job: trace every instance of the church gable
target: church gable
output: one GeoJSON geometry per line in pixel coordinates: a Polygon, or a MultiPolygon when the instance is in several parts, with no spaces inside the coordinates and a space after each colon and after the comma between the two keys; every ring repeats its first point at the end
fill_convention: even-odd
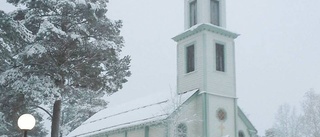
{"type": "Polygon", "coordinates": [[[239,106],[238,108],[238,112],[239,122],[238,126],[239,134],[243,134],[242,133],[246,136],[244,137],[256,137],[257,131],[256,129],[247,117],[240,108],[239,106]]]}
{"type": "Polygon", "coordinates": [[[204,115],[203,108],[203,96],[204,95],[199,92],[197,92],[186,101],[167,119],[168,133],[168,137],[175,137],[181,135],[181,137],[187,136],[190,137],[202,137],[203,135],[204,120],[203,113],[204,115]]]}

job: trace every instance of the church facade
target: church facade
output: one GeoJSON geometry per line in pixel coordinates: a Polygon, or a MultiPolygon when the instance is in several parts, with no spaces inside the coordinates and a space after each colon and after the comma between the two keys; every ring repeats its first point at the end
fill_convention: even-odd
{"type": "Polygon", "coordinates": [[[226,4],[225,0],[185,0],[185,31],[173,38],[177,43],[177,93],[174,97],[163,95],[155,95],[155,97],[148,97],[121,105],[117,106],[113,106],[99,112],[89,119],[79,127],[70,133],[67,137],[78,137],[82,136],[95,137],[225,137],[257,137],[257,131],[245,115],[237,105],[235,67],[235,44],[234,40],[239,35],[226,29],[226,4]]]}

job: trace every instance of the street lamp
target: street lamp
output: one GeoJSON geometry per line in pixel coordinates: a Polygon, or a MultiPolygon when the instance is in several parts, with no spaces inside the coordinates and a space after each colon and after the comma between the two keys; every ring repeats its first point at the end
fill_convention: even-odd
{"type": "Polygon", "coordinates": [[[27,131],[29,131],[34,127],[36,122],[34,117],[30,114],[24,114],[20,116],[18,120],[18,125],[20,129],[24,131],[24,137],[27,137],[27,131]]]}
{"type": "MultiPolygon", "coordinates": [[[[54,102],[53,109],[53,114],[50,114],[47,110],[40,106],[34,105],[30,105],[30,107],[35,107],[40,109],[44,111],[50,116],[52,120],[51,125],[51,137],[59,137],[59,130],[61,110],[61,100],[57,100],[54,102]]],[[[35,125],[35,118],[31,115],[29,114],[24,114],[24,115],[20,116],[18,120],[18,125],[20,129],[24,131],[24,137],[28,136],[27,135],[27,131],[32,129],[35,125]],[[31,126],[26,126],[26,125],[30,125],[31,126]]]]}

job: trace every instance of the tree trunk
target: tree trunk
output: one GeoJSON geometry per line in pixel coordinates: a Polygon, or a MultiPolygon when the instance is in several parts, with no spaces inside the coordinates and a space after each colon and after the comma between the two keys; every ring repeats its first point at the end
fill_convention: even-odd
{"type": "Polygon", "coordinates": [[[61,100],[56,100],[53,107],[53,115],[52,120],[51,133],[51,137],[59,137],[59,129],[60,123],[61,107],[61,100]]]}

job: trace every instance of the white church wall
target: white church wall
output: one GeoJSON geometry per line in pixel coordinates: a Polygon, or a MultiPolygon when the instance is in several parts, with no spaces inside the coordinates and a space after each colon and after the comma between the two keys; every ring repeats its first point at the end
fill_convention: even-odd
{"type": "Polygon", "coordinates": [[[202,114],[203,116],[202,109],[202,96],[200,95],[196,95],[198,96],[194,96],[192,99],[185,103],[181,109],[173,114],[173,116],[169,122],[168,133],[169,131],[169,137],[175,137],[177,126],[181,123],[185,124],[187,127],[187,135],[191,137],[201,137],[203,136],[202,132],[203,126],[203,119],[202,114]]]}
{"type": "Polygon", "coordinates": [[[233,98],[229,98],[207,94],[208,96],[208,105],[207,109],[208,115],[208,121],[207,119],[208,125],[208,136],[213,137],[219,137],[225,135],[229,135],[232,137],[234,137],[236,133],[235,132],[235,107],[234,100],[233,98]],[[218,109],[222,109],[226,111],[226,117],[225,121],[220,121],[217,116],[217,113],[218,109]]]}
{"type": "MultiPolygon", "coordinates": [[[[114,133],[104,133],[92,136],[93,137],[126,137],[145,137],[146,132],[145,127],[140,127],[138,128],[132,128],[128,130],[124,130],[120,132],[114,133]]],[[[166,127],[165,123],[161,123],[163,124],[160,124],[148,126],[149,128],[149,133],[148,137],[166,137],[166,132],[167,134],[166,127]]]]}
{"type": "Polygon", "coordinates": [[[144,128],[139,128],[141,129],[138,129],[127,131],[127,137],[144,137],[145,133],[145,132],[144,128]]]}
{"type": "Polygon", "coordinates": [[[178,43],[177,50],[177,56],[178,54],[177,61],[178,68],[177,72],[178,74],[177,87],[179,93],[180,93],[188,91],[195,89],[201,89],[201,83],[203,80],[202,74],[203,66],[202,58],[203,52],[202,47],[203,43],[201,35],[203,34],[199,33],[198,34],[191,36],[187,39],[183,40],[178,43]],[[194,45],[195,47],[195,71],[187,73],[186,72],[186,47],[191,46],[189,45],[194,45]]]}
{"type": "Polygon", "coordinates": [[[149,129],[149,137],[166,137],[166,130],[165,125],[159,125],[157,126],[151,126],[149,129]]]}
{"type": "Polygon", "coordinates": [[[238,133],[239,131],[243,131],[243,132],[245,136],[243,137],[250,137],[250,135],[247,127],[243,121],[238,117],[238,133]]]}
{"type": "Polygon", "coordinates": [[[118,133],[116,134],[108,135],[108,137],[125,137],[125,133],[118,133]]]}
{"type": "Polygon", "coordinates": [[[222,94],[227,96],[236,97],[235,88],[235,72],[234,43],[233,39],[214,33],[206,31],[202,31],[178,42],[177,51],[178,59],[177,57],[178,71],[177,88],[179,93],[189,91],[194,89],[198,89],[201,91],[206,91],[211,92],[217,94],[222,94]],[[216,43],[225,45],[225,71],[223,72],[216,70],[215,49],[215,45],[216,43]],[[186,73],[186,47],[191,45],[195,45],[195,71],[186,73]]]}
{"type": "Polygon", "coordinates": [[[217,94],[229,96],[234,97],[236,96],[235,87],[235,67],[234,48],[234,44],[233,39],[213,33],[209,32],[206,32],[207,39],[206,42],[206,48],[207,61],[206,65],[207,69],[206,73],[204,74],[207,80],[207,87],[205,91],[217,94]],[[216,54],[215,47],[216,43],[225,45],[225,70],[224,72],[218,71],[216,69],[216,54]]]}

